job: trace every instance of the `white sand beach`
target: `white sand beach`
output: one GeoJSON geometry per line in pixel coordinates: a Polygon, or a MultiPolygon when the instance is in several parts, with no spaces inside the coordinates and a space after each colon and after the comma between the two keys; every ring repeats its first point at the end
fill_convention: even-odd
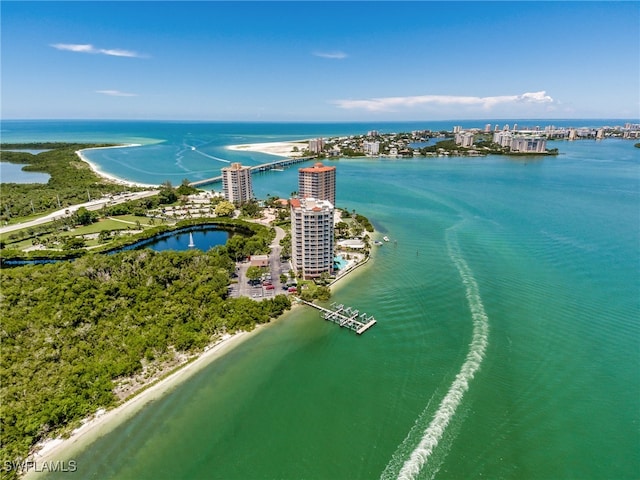
{"type": "MultiPolygon", "coordinates": [[[[91,417],[84,420],[82,426],[77,429],[67,439],[59,438],[51,439],[38,446],[38,450],[30,456],[29,460],[36,463],[35,465],[67,460],[98,438],[106,434],[130,418],[150,402],[161,397],[216,359],[221,357],[266,326],[261,324],[251,332],[240,332],[224,337],[205,351],[196,359],[139,393],[112,410],[107,411],[103,409],[99,410],[91,417]]],[[[42,473],[34,469],[27,472],[25,478],[32,478],[42,473]]]]}
{"type": "Polygon", "coordinates": [[[226,148],[230,150],[243,151],[251,151],[284,157],[291,157],[302,156],[302,151],[308,147],[308,143],[305,139],[301,141],[275,142],[234,145],[227,146],[226,148]],[[298,151],[294,151],[294,147],[298,149],[298,151]]]}
{"type": "Polygon", "coordinates": [[[86,162],[95,173],[102,178],[111,182],[122,185],[149,188],[155,188],[159,185],[138,183],[125,180],[106,173],[102,172],[97,165],[89,160],[83,153],[90,150],[135,147],[141,146],[141,144],[125,144],[127,145],[122,145],[103,147],[96,147],[79,150],[75,152],[82,161],[86,162]]]}

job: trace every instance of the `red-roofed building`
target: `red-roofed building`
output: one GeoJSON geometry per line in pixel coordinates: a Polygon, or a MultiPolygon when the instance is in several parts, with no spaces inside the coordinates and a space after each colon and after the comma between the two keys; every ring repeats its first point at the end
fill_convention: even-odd
{"type": "Polygon", "coordinates": [[[336,167],[330,166],[326,166],[318,162],[311,167],[299,168],[299,180],[298,195],[301,197],[310,197],[319,200],[327,200],[335,207],[336,173],[336,167]]]}

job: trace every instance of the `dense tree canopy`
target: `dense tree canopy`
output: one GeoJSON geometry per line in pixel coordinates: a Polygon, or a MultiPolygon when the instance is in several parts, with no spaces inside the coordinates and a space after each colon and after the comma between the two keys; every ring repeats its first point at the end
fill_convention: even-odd
{"type": "Polygon", "coordinates": [[[0,161],[5,162],[26,164],[25,171],[44,172],[51,176],[47,184],[29,184],[3,183],[0,199],[0,220],[9,220],[13,218],[46,213],[71,205],[77,204],[109,194],[129,190],[136,190],[136,188],[105,182],[93,172],[88,164],[80,160],[75,152],[84,148],[103,146],[99,145],[59,143],[36,143],[32,144],[1,144],[0,161]],[[35,155],[27,152],[7,151],[7,149],[46,149],[52,149],[35,155]]]}
{"type": "Polygon", "coordinates": [[[24,458],[35,443],[62,427],[72,424],[101,408],[115,404],[114,381],[140,372],[145,361],[169,359],[175,352],[197,352],[223,332],[248,330],[279,315],[291,305],[284,294],[259,302],[246,298],[227,298],[227,291],[234,264],[224,246],[205,253],[197,251],[159,253],[149,250],[128,251],[112,255],[90,255],[71,261],[4,269],[0,281],[3,318],[0,333],[2,345],[0,386],[1,390],[2,462],[24,458]]]}

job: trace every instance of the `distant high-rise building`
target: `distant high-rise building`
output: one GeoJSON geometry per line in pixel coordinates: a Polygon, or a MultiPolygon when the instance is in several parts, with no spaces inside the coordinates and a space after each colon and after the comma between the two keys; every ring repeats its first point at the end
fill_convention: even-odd
{"type": "Polygon", "coordinates": [[[489,123],[485,125],[485,130],[484,128],[485,133],[489,133],[491,130],[491,123],[490,125],[489,123]]]}
{"type": "Polygon", "coordinates": [[[455,138],[455,143],[465,148],[469,148],[473,146],[474,136],[472,132],[466,132],[462,132],[456,133],[455,138]]]}
{"type": "Polygon", "coordinates": [[[535,137],[522,135],[518,135],[513,137],[510,147],[510,151],[514,152],[533,153],[540,153],[545,152],[546,148],[546,139],[539,137],[535,137]]]}
{"type": "Polygon", "coordinates": [[[290,199],[291,219],[291,257],[294,270],[302,274],[303,278],[308,279],[320,277],[323,273],[332,274],[334,263],[334,206],[328,201],[308,197],[290,199]]]}
{"type": "Polygon", "coordinates": [[[378,155],[379,153],[379,144],[381,144],[377,141],[364,141],[363,144],[363,150],[365,154],[370,155],[378,155]]]}
{"type": "Polygon", "coordinates": [[[335,206],[336,172],[336,167],[331,167],[325,166],[319,162],[310,167],[299,169],[299,180],[298,195],[301,197],[309,197],[321,200],[326,200],[335,206]]]}
{"type": "Polygon", "coordinates": [[[242,204],[252,199],[253,197],[251,174],[250,166],[243,166],[239,163],[233,163],[229,167],[222,168],[222,176],[224,197],[230,202],[242,204]]]}
{"type": "Polygon", "coordinates": [[[321,153],[323,149],[325,144],[324,139],[320,138],[315,139],[309,140],[309,150],[313,153],[321,153]]]}

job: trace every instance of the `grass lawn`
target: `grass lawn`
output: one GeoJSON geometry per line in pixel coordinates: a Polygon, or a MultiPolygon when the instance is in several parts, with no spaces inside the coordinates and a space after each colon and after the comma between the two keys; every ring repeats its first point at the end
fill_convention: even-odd
{"type": "Polygon", "coordinates": [[[111,218],[119,220],[122,222],[129,222],[133,224],[139,221],[142,227],[148,226],[152,225],[148,222],[153,219],[143,216],[127,215],[121,215],[119,216],[112,216],[111,218]]]}
{"type": "MultiPolygon", "coordinates": [[[[50,234],[39,235],[39,237],[42,241],[46,241],[50,236],[57,236],[61,238],[100,233],[102,231],[138,230],[138,226],[136,222],[139,222],[142,229],[153,226],[149,223],[150,219],[146,217],[129,215],[120,216],[104,219],[89,225],[78,227],[70,231],[63,231],[50,234]]],[[[33,239],[30,238],[14,242],[9,241],[9,235],[16,234],[21,230],[0,235],[0,239],[7,243],[7,247],[20,250],[33,246],[33,239]]],[[[98,245],[97,240],[88,240],[86,245],[91,246],[98,245]]]]}

